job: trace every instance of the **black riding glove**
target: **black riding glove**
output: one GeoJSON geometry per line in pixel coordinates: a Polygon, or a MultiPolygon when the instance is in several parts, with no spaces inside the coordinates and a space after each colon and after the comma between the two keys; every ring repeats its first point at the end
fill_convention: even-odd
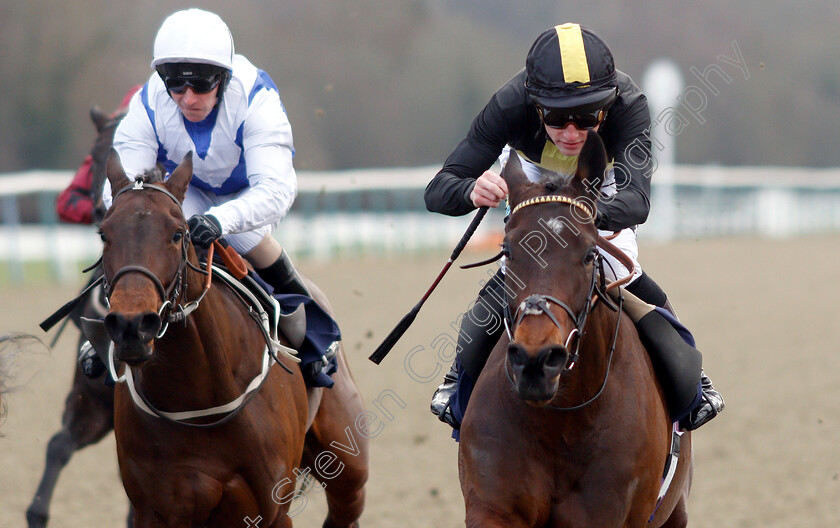
{"type": "Polygon", "coordinates": [[[197,246],[206,249],[217,239],[221,237],[222,233],[222,229],[218,220],[212,215],[194,215],[186,222],[189,229],[192,243],[197,246]]]}

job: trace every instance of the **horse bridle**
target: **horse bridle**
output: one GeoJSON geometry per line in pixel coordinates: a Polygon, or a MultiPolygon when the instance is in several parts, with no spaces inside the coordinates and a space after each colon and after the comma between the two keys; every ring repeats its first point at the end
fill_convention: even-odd
{"type": "MultiPolygon", "coordinates": [[[[568,335],[564,347],[568,350],[574,339],[574,348],[567,359],[563,371],[571,371],[579,357],[579,348],[588,316],[595,307],[593,300],[602,298],[603,283],[600,289],[597,284],[598,271],[602,269],[602,257],[597,257],[595,263],[596,268],[592,273],[586,300],[581,310],[577,313],[566,303],[552,296],[543,294],[532,294],[525,298],[519,305],[513,315],[513,321],[511,327],[511,332],[518,326],[526,316],[545,314],[559,330],[563,331],[564,329],[556,316],[551,309],[551,302],[564,309],[576,326],[568,335]]],[[[599,274],[603,277],[603,271],[599,274]]]]}
{"type": "MultiPolygon", "coordinates": [[[[607,307],[619,313],[610,347],[609,356],[603,382],[596,394],[581,404],[569,407],[545,406],[551,410],[570,411],[585,407],[597,399],[604,390],[609,374],[612,359],[616,346],[622,309],[622,300],[621,295],[617,306],[606,292],[629,281],[632,277],[632,261],[611,243],[599,235],[597,244],[615,257],[631,271],[629,275],[623,279],[606,284],[603,256],[599,253],[595,259],[585,303],[578,314],[566,303],[552,296],[543,294],[531,294],[521,302],[514,313],[508,331],[510,337],[526,316],[533,315],[546,315],[561,332],[565,330],[551,308],[551,302],[563,309],[575,324],[575,328],[568,334],[564,347],[568,350],[574,339],[574,349],[569,353],[563,371],[568,372],[572,370],[579,358],[579,350],[588,317],[595,308],[598,302],[602,301],[607,307]]],[[[523,201],[512,209],[510,216],[528,206],[550,203],[565,203],[585,213],[584,223],[594,222],[594,215],[591,209],[581,201],[563,195],[543,195],[523,201]]],[[[509,379],[513,381],[509,368],[509,356],[505,357],[505,370],[509,379]]]]}
{"type": "MultiPolygon", "coordinates": [[[[243,393],[236,399],[224,405],[197,411],[186,411],[171,413],[158,410],[141,392],[136,386],[129,368],[123,376],[118,376],[113,361],[113,345],[109,351],[109,366],[112,378],[117,382],[126,381],[132,399],[136,405],[149,414],[170,423],[199,428],[210,428],[219,426],[234,418],[256,394],[268,378],[272,359],[291,375],[295,373],[276,356],[282,350],[295,361],[301,361],[293,354],[289,354],[287,348],[270,336],[267,328],[263,324],[257,311],[249,309],[248,313],[256,323],[266,342],[266,346],[261,373],[254,378],[243,393]],[[205,424],[198,424],[185,421],[189,419],[200,418],[220,414],[225,414],[224,418],[205,424]]],[[[151,280],[162,300],[162,307],[157,311],[164,323],[156,338],[162,338],[170,322],[184,321],[199,305],[209,290],[212,276],[213,244],[209,246],[207,254],[207,267],[205,271],[188,260],[189,233],[187,230],[182,241],[181,256],[178,268],[168,287],[164,288],[163,284],[157,276],[145,267],[133,265],[125,266],[116,272],[110,282],[105,281],[106,300],[109,298],[117,281],[128,273],[140,273],[151,280]],[[176,304],[181,293],[186,291],[186,266],[207,276],[203,291],[197,299],[184,305],[176,304]]],[[[173,194],[164,188],[147,183],[145,176],[140,175],[135,178],[135,185],[122,188],[114,195],[113,202],[126,191],[148,189],[163,193],[171,199],[181,208],[181,203],[173,194]]],[[[254,304],[259,303],[244,287],[241,294],[232,289],[246,305],[243,296],[250,296],[254,304]]],[[[217,271],[232,288],[233,277],[225,278],[225,273],[217,271]]],[[[223,255],[222,260],[227,262],[223,255]]]]}
{"type": "MultiPolygon", "coordinates": [[[[186,288],[186,267],[188,266],[202,274],[209,273],[197,267],[190,263],[188,257],[188,249],[190,242],[189,232],[185,232],[181,244],[181,254],[178,267],[168,286],[164,287],[160,279],[152,272],[143,266],[133,265],[128,265],[118,270],[110,280],[104,278],[105,300],[109,300],[117,281],[129,273],[139,273],[151,280],[162,302],[158,314],[164,323],[155,338],[161,339],[168,328],[169,323],[183,321],[193,311],[197,308],[207,291],[206,287],[199,298],[185,305],[178,304],[178,299],[186,288]]],[[[180,201],[170,192],[166,189],[157,185],[147,184],[146,177],[138,174],[133,185],[124,187],[114,195],[113,202],[125,192],[132,191],[153,190],[162,193],[170,198],[181,208],[180,201]]]]}

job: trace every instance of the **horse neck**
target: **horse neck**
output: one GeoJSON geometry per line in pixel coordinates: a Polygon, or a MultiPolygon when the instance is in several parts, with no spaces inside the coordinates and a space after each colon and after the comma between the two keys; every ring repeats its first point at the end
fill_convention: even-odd
{"type": "MultiPolygon", "coordinates": [[[[608,368],[612,377],[611,362],[615,357],[611,357],[611,347],[619,344],[612,341],[616,331],[617,314],[599,303],[588,316],[584,331],[585,335],[580,344],[579,355],[577,362],[572,370],[563,374],[565,380],[561,382],[562,389],[556,398],[554,404],[561,406],[573,406],[583,403],[596,395],[603,385],[608,368]]],[[[597,398],[589,407],[596,408],[597,398]]]]}

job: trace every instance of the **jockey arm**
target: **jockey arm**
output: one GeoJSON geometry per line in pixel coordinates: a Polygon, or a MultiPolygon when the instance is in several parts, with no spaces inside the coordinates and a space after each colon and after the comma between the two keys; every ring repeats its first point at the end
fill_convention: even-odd
{"type": "MultiPolygon", "coordinates": [[[[141,99],[147,95],[148,82],[143,88],[132,96],[127,113],[116,129],[113,146],[119,155],[121,163],[127,176],[131,178],[155,166],[157,162],[158,144],[156,131],[141,99]]],[[[103,202],[106,208],[110,208],[112,200],[110,182],[106,179],[104,183],[103,196],[103,202]]]]}
{"type": "Polygon", "coordinates": [[[648,216],[650,208],[650,194],[651,178],[654,167],[649,134],[651,122],[647,101],[638,88],[627,76],[619,72],[620,94],[619,99],[610,111],[606,120],[602,136],[605,142],[609,156],[613,159],[617,193],[609,198],[599,200],[598,207],[597,227],[603,230],[616,231],[644,223],[648,216]]]}
{"type": "Polygon", "coordinates": [[[291,207],[297,193],[297,179],[293,163],[294,150],[291,126],[276,90],[261,90],[256,95],[248,110],[248,114],[243,125],[243,140],[244,156],[247,168],[249,185],[237,198],[211,208],[207,212],[219,220],[224,234],[244,232],[266,225],[277,223],[285,216],[291,207]]]}
{"type": "Polygon", "coordinates": [[[499,98],[497,93],[473,121],[466,138],[461,141],[445,162],[443,167],[426,187],[424,196],[428,211],[457,216],[467,214],[479,206],[497,204],[493,197],[501,199],[500,192],[506,194],[507,190],[502,179],[495,173],[488,170],[498,158],[509,139],[509,119],[499,103],[499,98]]]}
{"type": "MultiPolygon", "coordinates": [[[[223,235],[249,231],[264,225],[277,223],[288,212],[296,196],[297,183],[292,161],[294,153],[291,127],[276,90],[259,90],[247,110],[247,114],[242,125],[242,152],[247,170],[248,186],[235,198],[210,208],[206,213],[215,217],[221,225],[223,235]]],[[[154,166],[158,161],[159,138],[146,107],[142,101],[142,94],[133,99],[128,113],[117,130],[114,143],[127,175],[131,177],[154,166]]],[[[106,183],[106,205],[110,207],[110,186],[106,183]]],[[[195,167],[197,177],[201,176],[200,168],[195,167]]],[[[226,96],[233,96],[231,91],[226,96]]]]}

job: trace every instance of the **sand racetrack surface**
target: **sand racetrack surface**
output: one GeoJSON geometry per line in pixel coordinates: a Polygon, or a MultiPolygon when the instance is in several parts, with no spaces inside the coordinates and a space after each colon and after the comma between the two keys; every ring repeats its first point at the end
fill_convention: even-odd
{"type": "MultiPolygon", "coordinates": [[[[641,263],[670,295],[682,319],[697,337],[706,370],[726,397],[727,411],[694,435],[695,472],[689,512],[691,527],[840,527],[840,324],[838,320],[840,235],[783,240],[739,239],[681,241],[665,245],[642,244],[641,263]]],[[[437,367],[449,367],[432,352],[431,340],[440,333],[456,334],[450,325],[473,299],[487,270],[451,270],[390,356],[378,368],[366,359],[384,336],[419,299],[446,261],[447,253],[413,257],[362,258],[330,263],[301,261],[298,266],[317,281],[331,299],[343,331],[350,364],[369,409],[377,413],[384,428],[371,442],[372,459],[366,511],[361,520],[362,527],[463,527],[463,506],[456,469],[457,444],[449,438],[449,430],[428,412],[428,401],[442,373],[426,384],[415,380],[405,368],[407,353],[419,345],[428,349],[413,356],[414,373],[431,373],[437,367]],[[393,396],[381,406],[373,403],[385,393],[393,396]]],[[[17,390],[7,396],[8,415],[0,426],[0,528],[25,527],[24,513],[43,470],[45,446],[57,428],[74,367],[76,335],[74,328],[64,333],[53,351],[35,347],[18,356],[17,390]]],[[[77,453],[61,476],[54,499],[50,526],[66,528],[123,527],[128,505],[118,475],[113,434],[100,443],[77,453]]],[[[0,288],[1,332],[22,331],[43,336],[36,324],[75,294],[76,287],[25,286],[0,288]]],[[[325,508],[323,496],[313,492],[296,504],[295,526],[321,527],[325,508]]],[[[485,253],[465,252],[458,263],[479,260],[485,253]]]]}

